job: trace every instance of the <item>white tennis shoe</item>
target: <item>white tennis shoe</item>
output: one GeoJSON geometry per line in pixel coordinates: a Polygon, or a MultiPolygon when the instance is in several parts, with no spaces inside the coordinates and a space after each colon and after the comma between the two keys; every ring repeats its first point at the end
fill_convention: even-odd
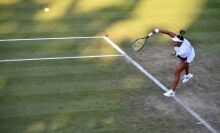
{"type": "Polygon", "coordinates": [[[188,75],[184,75],[183,78],[184,78],[182,82],[185,83],[188,81],[189,81],[189,79],[193,77],[193,76],[194,75],[189,73],[188,75]]]}
{"type": "Polygon", "coordinates": [[[169,90],[165,93],[164,92],[164,96],[169,97],[174,97],[175,96],[175,92],[171,89],[169,90]]]}

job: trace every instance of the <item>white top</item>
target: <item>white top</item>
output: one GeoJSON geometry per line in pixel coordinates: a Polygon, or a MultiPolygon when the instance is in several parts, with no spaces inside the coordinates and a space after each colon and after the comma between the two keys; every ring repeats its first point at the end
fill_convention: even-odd
{"type": "Polygon", "coordinates": [[[191,55],[192,51],[192,47],[189,41],[185,39],[184,38],[183,42],[180,47],[176,46],[174,48],[176,52],[176,56],[178,56],[178,55],[183,58],[189,57],[191,55]]]}

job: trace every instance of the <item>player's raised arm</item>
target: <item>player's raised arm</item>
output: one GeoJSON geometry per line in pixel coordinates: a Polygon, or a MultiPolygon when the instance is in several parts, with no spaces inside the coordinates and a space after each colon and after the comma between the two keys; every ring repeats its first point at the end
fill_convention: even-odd
{"type": "Polygon", "coordinates": [[[151,32],[156,33],[161,33],[169,35],[172,39],[173,38],[177,35],[174,33],[166,30],[160,29],[156,29],[151,32]]]}

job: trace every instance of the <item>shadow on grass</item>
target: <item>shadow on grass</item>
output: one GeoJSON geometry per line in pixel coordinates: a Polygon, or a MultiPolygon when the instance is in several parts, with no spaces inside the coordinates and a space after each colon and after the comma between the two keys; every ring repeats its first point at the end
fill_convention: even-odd
{"type": "MultiPolygon", "coordinates": [[[[91,36],[96,35],[104,31],[106,28],[119,21],[127,19],[133,15],[130,14],[140,0],[135,1],[131,0],[127,1],[125,8],[124,5],[108,6],[100,10],[86,13],[74,12],[75,7],[79,1],[77,0],[71,2],[63,15],[53,20],[35,19],[36,15],[37,14],[46,7],[51,6],[46,4],[40,4],[33,0],[27,1],[21,0],[16,3],[5,5],[0,5],[0,12],[2,13],[0,16],[0,38],[4,39],[9,38],[24,38],[70,36],[91,36]]],[[[110,109],[103,110],[98,110],[94,109],[80,112],[81,111],[68,111],[71,105],[61,107],[54,105],[54,109],[46,107],[38,108],[39,100],[35,99],[33,103],[31,102],[26,103],[24,99],[22,101],[22,96],[13,96],[13,92],[11,95],[12,100],[9,100],[10,96],[8,97],[1,96],[2,113],[0,123],[0,131],[10,133],[16,132],[17,133],[44,132],[63,132],[64,129],[67,132],[89,132],[90,129],[95,131],[104,129],[105,127],[114,132],[114,127],[111,127],[115,121],[115,115],[114,110],[110,109]],[[38,111],[46,115],[36,115],[37,110],[38,111]],[[45,108],[53,112],[42,112],[45,108]],[[9,108],[16,104],[17,108],[9,108]],[[25,114],[28,116],[19,116],[19,114],[25,114]],[[13,117],[4,117],[8,115],[13,117]],[[31,116],[35,111],[35,115],[31,116]]],[[[5,81],[5,82],[1,88],[9,88],[0,92],[6,93],[10,92],[11,81],[5,81]]],[[[42,45],[37,46],[35,45],[32,52],[36,52],[45,49],[51,50],[42,45]]],[[[1,54],[8,50],[10,48],[1,45],[1,54]]],[[[1,76],[1,80],[10,80],[10,76],[7,77],[1,76]]],[[[111,107],[108,102],[103,102],[107,108],[111,107]]],[[[81,47],[75,48],[75,52],[80,52],[81,47]]],[[[91,107],[87,105],[80,105],[76,107],[91,107]]],[[[66,49],[71,49],[73,46],[66,46],[66,49]]],[[[47,44],[56,43],[58,42],[47,42],[47,44]]],[[[83,41],[85,44],[91,41],[83,41]]],[[[90,94],[83,94],[88,97],[90,94]]],[[[24,49],[23,54],[27,54],[24,49]]],[[[104,108],[104,104],[102,107],[96,107],[99,108],[104,108]]],[[[79,46],[81,42],[77,42],[79,46]]],[[[96,106],[100,104],[92,104],[96,106]]],[[[12,54],[9,56],[13,58],[12,54]]],[[[119,109],[118,113],[121,114],[119,109]]],[[[14,58],[16,58],[15,54],[14,58]]]]}

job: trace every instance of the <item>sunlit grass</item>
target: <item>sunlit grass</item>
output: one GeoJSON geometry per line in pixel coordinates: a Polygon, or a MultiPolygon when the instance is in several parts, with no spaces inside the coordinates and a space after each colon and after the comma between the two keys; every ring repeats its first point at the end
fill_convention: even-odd
{"type": "Polygon", "coordinates": [[[56,0],[54,1],[50,3],[49,3],[47,8],[51,9],[50,10],[49,12],[45,12],[43,8],[41,9],[43,10],[38,11],[38,12],[35,16],[35,20],[53,20],[58,18],[66,14],[67,11],[72,4],[75,0],[56,0]]]}
{"type": "Polygon", "coordinates": [[[43,132],[45,129],[45,123],[41,121],[38,121],[28,126],[25,132],[26,133],[30,133],[43,132]]]}
{"type": "Polygon", "coordinates": [[[51,124],[50,125],[52,130],[56,130],[64,126],[65,126],[65,125],[71,118],[69,114],[67,113],[61,113],[57,115],[54,117],[55,118],[51,120],[51,124]]]}
{"type": "MultiPolygon", "coordinates": [[[[112,54],[116,54],[116,50],[110,47],[111,46],[107,47],[108,45],[107,43],[103,43],[101,46],[101,44],[96,47],[96,43],[91,43],[89,44],[85,47],[86,48],[81,49],[80,54],[83,55],[88,55],[88,52],[91,56],[91,54],[94,55],[92,54],[101,55],[112,54]],[[98,50],[93,50],[96,49],[98,50]]],[[[98,40],[97,41],[98,43],[98,40]]]]}
{"type": "Polygon", "coordinates": [[[5,5],[9,5],[14,4],[20,1],[21,0],[1,0],[0,3],[1,6],[2,4],[5,5]]]}
{"type": "MultiPolygon", "coordinates": [[[[131,8],[131,10],[127,11],[127,17],[122,18],[110,24],[108,28],[104,27],[103,30],[98,30],[97,35],[102,35],[109,34],[111,38],[116,40],[120,42],[126,39],[132,39],[146,34],[152,29],[156,27],[168,29],[177,32],[181,29],[185,29],[193,23],[197,19],[203,8],[205,4],[205,0],[198,0],[194,1],[186,0],[182,0],[178,1],[174,0],[169,1],[169,2],[161,0],[142,0],[136,2],[134,8],[131,8]]],[[[43,21],[32,27],[35,33],[39,33],[47,31],[55,31],[60,32],[65,31],[69,31],[69,25],[63,25],[59,26],[55,25],[56,28],[47,23],[42,22],[46,21],[52,22],[67,15],[73,19],[73,14],[85,14],[91,15],[97,12],[105,9],[112,8],[116,7],[120,9],[121,6],[122,10],[126,7],[128,7],[127,3],[129,3],[132,1],[118,0],[113,0],[102,2],[98,0],[79,0],[81,1],[73,0],[67,0],[63,1],[59,0],[33,0],[37,3],[46,6],[39,10],[34,14],[33,20],[39,20],[43,21]],[[44,8],[49,7],[50,11],[45,13],[44,8]]],[[[5,25],[0,26],[1,31],[9,33],[15,32],[17,28],[16,24],[7,22],[5,25]],[[3,30],[5,26],[7,29],[3,30]]],[[[85,20],[81,19],[83,24],[98,24],[95,22],[108,23],[104,20],[100,20],[84,22],[85,20]]],[[[19,0],[4,0],[0,3],[12,3],[19,0]]],[[[81,27],[74,27],[75,30],[81,27]]],[[[108,15],[104,17],[108,18],[108,15]]],[[[110,18],[115,16],[109,16],[110,18]]]]}
{"type": "Polygon", "coordinates": [[[204,0],[191,1],[189,0],[179,0],[181,1],[172,0],[168,2],[163,0],[144,0],[137,4],[139,5],[134,10],[132,14],[133,17],[130,18],[126,20],[123,20],[113,24],[113,25],[105,30],[104,33],[107,33],[113,38],[120,42],[124,39],[132,39],[136,37],[145,35],[148,32],[152,29],[156,27],[159,28],[164,28],[172,31],[177,32],[181,29],[185,29],[197,19],[204,6],[205,2],[204,0]]]}
{"type": "Polygon", "coordinates": [[[35,2],[39,4],[51,4],[57,0],[32,0],[35,2]]]}
{"type": "Polygon", "coordinates": [[[101,10],[111,6],[120,5],[124,5],[122,4],[127,2],[124,0],[110,0],[106,1],[94,0],[80,0],[77,4],[75,8],[74,7],[74,12],[85,13],[89,13],[101,10]]]}

